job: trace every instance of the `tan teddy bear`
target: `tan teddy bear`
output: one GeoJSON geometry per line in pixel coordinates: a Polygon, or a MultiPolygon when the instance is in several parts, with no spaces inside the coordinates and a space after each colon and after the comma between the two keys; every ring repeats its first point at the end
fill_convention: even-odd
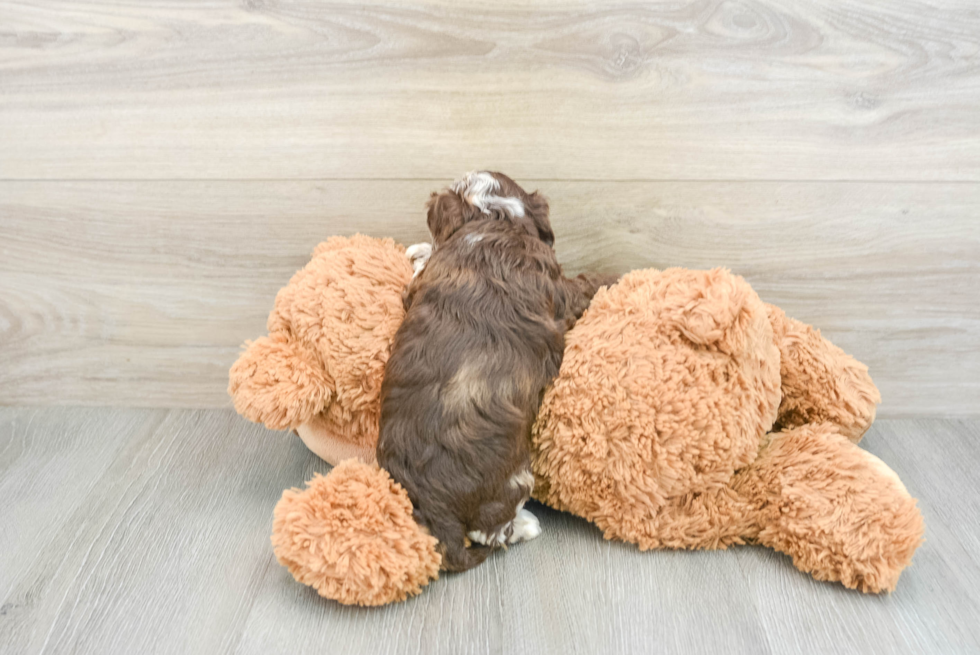
{"type": "MultiPolygon", "coordinates": [[[[873,421],[879,395],[864,367],[808,326],[763,303],[743,279],[724,270],[649,269],[632,272],[597,294],[587,312],[568,334],[562,371],[546,393],[532,437],[537,500],[593,521],[607,536],[651,548],[719,548],[755,542],[788,554],[802,571],[867,592],[891,591],[922,539],[923,523],[915,502],[896,475],[880,460],[855,445],[873,421]]],[[[277,557],[298,580],[343,603],[378,605],[416,595],[439,571],[436,541],[416,526],[408,496],[374,461],[381,382],[390,344],[404,314],[400,297],[413,272],[405,250],[390,240],[334,237],[317,248],[311,261],[279,294],[269,321],[269,335],[250,344],[232,368],[229,390],[240,413],[273,429],[294,428],[314,452],[336,466],[328,475],[315,477],[305,490],[286,490],[275,511],[273,543],[277,557]]]]}

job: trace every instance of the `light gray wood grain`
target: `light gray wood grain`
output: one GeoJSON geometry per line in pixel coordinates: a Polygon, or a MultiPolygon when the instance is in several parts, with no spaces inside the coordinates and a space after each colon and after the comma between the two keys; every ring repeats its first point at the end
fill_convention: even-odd
{"type": "MultiPolygon", "coordinates": [[[[448,180],[410,181],[224,182],[0,182],[0,403],[225,407],[227,372],[243,341],[265,333],[265,320],[276,292],[307,260],[314,245],[329,235],[358,232],[393,237],[406,244],[427,238],[423,205],[429,194],[448,180]]],[[[980,183],[628,182],[531,182],[550,196],[559,256],[570,272],[592,269],[623,271],[653,266],[728,267],[747,278],[765,300],[822,329],[829,338],[868,365],[884,396],[881,416],[980,414],[980,302],[980,183]]]]}
{"type": "Polygon", "coordinates": [[[549,2],[544,4],[465,2],[316,3],[309,0],[183,2],[108,0],[24,2],[0,1],[0,126],[0,179],[448,178],[476,166],[499,168],[522,178],[601,179],[793,179],[980,180],[980,20],[973,0],[896,0],[886,3],[769,0],[626,3],[549,2]]]}
{"type": "Polygon", "coordinates": [[[980,648],[980,628],[974,620],[980,610],[980,529],[976,520],[979,421],[901,420],[876,422],[863,444],[893,467],[920,501],[927,523],[927,539],[891,596],[872,597],[814,580],[794,569],[788,559],[761,548],[738,548],[717,552],[646,552],[602,539],[600,532],[582,520],[535,505],[545,529],[541,538],[496,554],[475,571],[436,580],[419,597],[404,603],[373,609],[343,607],[322,599],[275,564],[268,538],[272,508],[282,489],[329,469],[296,439],[249,425],[228,411],[0,408],[0,652],[21,655],[40,653],[232,653],[357,654],[722,652],[729,653],[971,653],[980,648]]]}
{"type": "Polygon", "coordinates": [[[297,587],[285,570],[270,572],[253,608],[253,614],[237,652],[256,655],[274,651],[277,644],[287,643],[299,653],[312,653],[327,645],[331,652],[391,654],[402,653],[559,653],[586,654],[610,652],[769,652],[756,610],[744,600],[749,591],[735,558],[708,553],[639,553],[630,546],[605,541],[587,522],[534,505],[533,511],[541,518],[545,533],[536,541],[494,555],[485,565],[461,575],[444,575],[417,598],[403,605],[369,609],[324,605],[313,592],[297,587]],[[691,627],[710,622],[714,628],[694,631],[691,627]]]}
{"type": "Polygon", "coordinates": [[[750,595],[775,651],[788,653],[869,652],[889,653],[980,652],[980,631],[975,620],[965,618],[980,615],[980,525],[976,522],[980,457],[977,445],[978,421],[938,421],[917,419],[877,421],[860,445],[891,465],[918,501],[926,523],[926,540],[892,594],[879,597],[858,596],[838,586],[816,582],[791,568],[789,558],[764,549],[739,549],[735,551],[751,589],[750,595]]]}
{"type": "MultiPolygon", "coordinates": [[[[99,493],[99,482],[128,443],[141,440],[156,429],[163,418],[164,411],[117,410],[110,413],[89,409],[55,412],[39,409],[34,411],[0,412],[0,556],[0,571],[18,571],[39,554],[39,545],[48,543],[62,533],[64,521],[74,514],[89,510],[84,501],[91,493],[99,493]]],[[[11,590],[1,585],[14,581],[11,576],[0,578],[0,598],[8,599],[11,590]]],[[[9,603],[0,607],[0,613],[7,614],[14,610],[9,603]]]]}
{"type": "Polygon", "coordinates": [[[287,480],[300,479],[303,459],[294,457],[285,437],[245,423],[231,412],[107,411],[66,409],[55,412],[19,411],[0,410],[0,448],[23,442],[42,455],[20,457],[4,471],[3,542],[14,542],[13,556],[5,552],[0,587],[4,591],[0,616],[0,651],[5,653],[230,652],[249,612],[256,588],[272,562],[268,538],[272,507],[287,480]],[[107,449],[101,441],[115,445],[115,454],[104,459],[93,455],[107,449]],[[45,502],[41,512],[32,511],[38,496],[45,502]],[[86,448],[93,454],[75,458],[70,455],[86,448]]]}

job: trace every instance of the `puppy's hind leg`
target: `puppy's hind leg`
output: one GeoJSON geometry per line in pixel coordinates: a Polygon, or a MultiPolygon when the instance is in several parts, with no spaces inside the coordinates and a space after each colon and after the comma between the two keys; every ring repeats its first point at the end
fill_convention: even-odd
{"type": "Polygon", "coordinates": [[[512,531],[507,541],[510,544],[522,541],[528,541],[541,535],[542,529],[538,520],[530,511],[524,508],[524,504],[529,497],[534,486],[534,477],[529,465],[527,465],[512,476],[508,482],[511,487],[520,491],[521,499],[517,506],[517,511],[512,523],[512,531]]]}
{"type": "Polygon", "coordinates": [[[528,498],[533,487],[534,478],[529,468],[516,472],[508,481],[499,498],[482,506],[475,524],[470,526],[469,538],[474,541],[492,547],[499,547],[535,538],[541,534],[541,527],[536,517],[523,507],[528,498]]]}
{"type": "Polygon", "coordinates": [[[482,563],[490,554],[491,548],[476,543],[467,548],[463,525],[457,519],[447,518],[439,521],[437,525],[429,525],[430,532],[440,541],[436,548],[442,557],[441,569],[452,572],[463,572],[475,567],[482,563]]]}

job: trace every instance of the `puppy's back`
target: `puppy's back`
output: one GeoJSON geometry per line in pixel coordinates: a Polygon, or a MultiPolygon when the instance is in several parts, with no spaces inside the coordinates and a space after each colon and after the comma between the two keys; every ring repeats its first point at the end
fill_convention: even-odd
{"type": "Polygon", "coordinates": [[[462,539],[470,527],[495,521],[494,508],[498,503],[502,514],[515,512],[514,493],[527,494],[530,489],[511,489],[510,478],[527,465],[530,431],[546,384],[558,373],[564,344],[563,327],[556,319],[556,287],[563,279],[552,249],[503,220],[470,223],[434,253],[410,291],[408,313],[394,340],[382,390],[381,428],[377,460],[405,487],[416,508],[416,518],[447,546],[447,568],[456,568],[451,558],[465,559],[457,568],[467,568],[487,554],[480,549],[466,549],[462,539]],[[459,549],[451,543],[458,532],[459,549]]]}

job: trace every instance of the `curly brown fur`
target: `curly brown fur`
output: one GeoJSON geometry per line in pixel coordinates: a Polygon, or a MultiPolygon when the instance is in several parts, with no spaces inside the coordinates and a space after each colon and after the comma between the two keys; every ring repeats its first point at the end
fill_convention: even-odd
{"type": "Polygon", "coordinates": [[[438,539],[444,570],[463,571],[482,563],[493,547],[510,541],[515,516],[533,488],[529,457],[530,433],[546,386],[558,373],[563,355],[565,333],[581,315],[599,286],[613,279],[596,277],[565,278],[555,256],[547,202],[538,193],[528,194],[504,174],[472,174],[445,192],[431,196],[427,221],[434,240],[432,256],[406,292],[406,317],[394,339],[382,388],[378,462],[409,493],[417,522],[438,539]],[[467,535],[482,534],[491,547],[469,542],[467,535]]]}

